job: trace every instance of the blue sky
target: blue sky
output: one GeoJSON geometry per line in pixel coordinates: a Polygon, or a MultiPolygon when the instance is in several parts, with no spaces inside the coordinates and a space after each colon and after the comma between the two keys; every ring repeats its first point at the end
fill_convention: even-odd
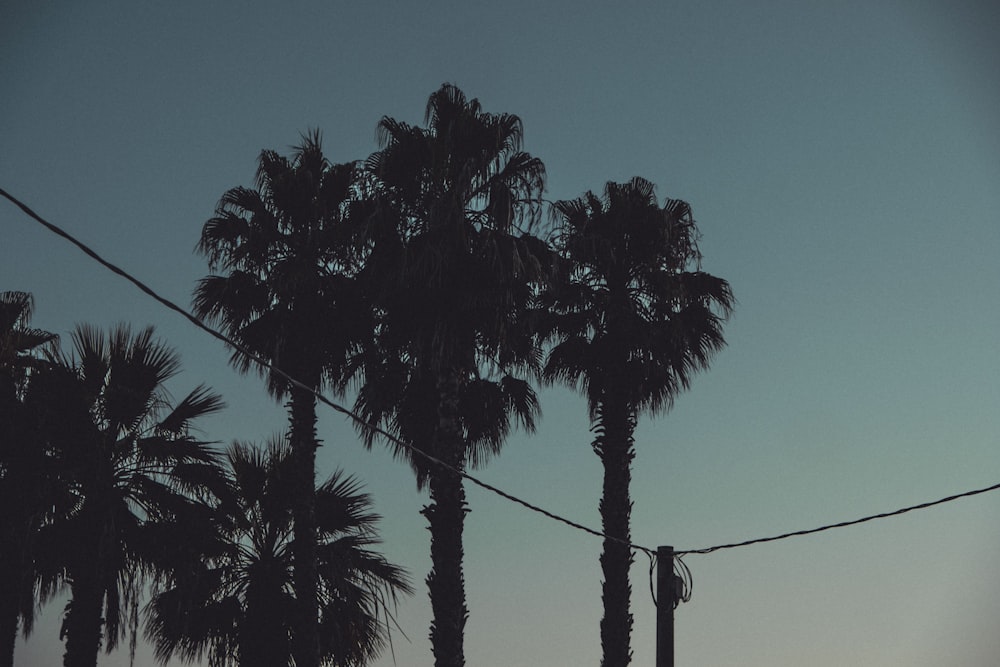
{"type": "MultiPolygon", "coordinates": [[[[335,161],[363,158],[376,148],[373,129],[382,115],[419,124],[428,95],[444,82],[454,82],[488,111],[516,113],[524,120],[526,147],[548,166],[548,199],[564,199],[638,174],[657,183],[659,195],[688,200],[701,227],[705,269],[729,280],[740,303],[726,330],[729,345],[667,415],[640,421],[634,477],[633,537],[640,545],[697,548],[817,526],[912,504],[1000,482],[1000,316],[995,305],[1000,278],[1000,47],[1000,12],[993,2],[599,2],[255,3],[33,3],[12,1],[0,26],[0,185],[182,305],[208,266],[192,252],[202,225],[225,189],[250,182],[260,149],[286,150],[308,128],[321,128],[327,153],[335,161]]],[[[839,531],[689,558],[695,596],[676,612],[677,665],[977,666],[1000,663],[1000,576],[996,570],[1000,492],[839,531]]],[[[599,663],[600,541],[471,488],[466,557],[470,617],[465,638],[468,664],[484,667],[599,663]]],[[[225,349],[0,201],[0,289],[26,289],[36,297],[36,325],[65,335],[76,322],[152,324],[181,353],[186,371],[173,384],[177,395],[204,381],[225,395],[230,408],[204,425],[207,438],[261,440],[284,427],[283,409],[271,403],[258,380],[229,370],[225,349]]],[[[385,554],[410,570],[420,589],[400,606],[395,654],[398,665],[429,666],[429,607],[421,582],[429,567],[427,536],[410,470],[383,451],[365,452],[345,420],[329,413],[320,424],[322,471],[342,467],[362,478],[381,512],[385,554]]],[[[543,420],[535,436],[516,435],[482,478],[581,523],[597,527],[601,469],[591,450],[584,400],[564,388],[543,392],[543,420]]],[[[644,556],[633,571],[634,665],[653,664],[655,612],[649,598],[644,556]]],[[[18,646],[18,666],[58,662],[58,606],[49,606],[31,640],[18,646]]],[[[127,650],[102,657],[102,666],[127,665],[127,650]]]]}

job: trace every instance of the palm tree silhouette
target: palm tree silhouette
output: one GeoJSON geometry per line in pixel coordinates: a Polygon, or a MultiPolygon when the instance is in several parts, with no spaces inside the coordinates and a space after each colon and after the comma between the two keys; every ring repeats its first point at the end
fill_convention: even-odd
{"type": "MultiPolygon", "coordinates": [[[[482,463],[499,449],[513,417],[530,429],[538,406],[530,387],[508,372],[537,362],[538,354],[526,313],[535,293],[533,282],[544,279],[545,244],[520,229],[538,216],[544,179],[543,163],[521,151],[522,126],[516,115],[483,113],[477,100],[468,100],[458,88],[446,84],[429,97],[425,129],[384,117],[377,128],[381,149],[366,162],[379,181],[378,211],[371,219],[372,250],[363,275],[378,311],[376,363],[365,369],[365,386],[359,395],[359,411],[391,427],[397,435],[458,470],[482,463]],[[493,398],[494,410],[477,415],[473,406],[493,398]],[[480,368],[490,368],[500,384],[481,376],[480,368]]],[[[427,579],[433,614],[430,636],[437,666],[456,667],[464,664],[463,636],[467,613],[464,588],[462,534],[467,510],[462,478],[438,466],[411,456],[421,487],[426,481],[431,501],[423,510],[430,526],[432,567],[427,579]]]]}
{"type": "Polygon", "coordinates": [[[604,615],[600,624],[604,667],[624,667],[631,660],[630,635],[632,625],[628,572],[633,558],[629,547],[631,502],[629,490],[632,461],[635,455],[633,433],[640,412],[656,413],[669,409],[677,393],[688,387],[694,373],[707,368],[714,353],[723,347],[722,322],[735,304],[728,282],[699,271],[698,233],[688,203],[668,198],[660,208],[651,182],[636,177],[627,183],[608,183],[601,198],[590,191],[580,198],[554,204],[561,221],[556,243],[566,261],[564,278],[546,296],[554,314],[549,326],[554,345],[547,358],[542,377],[584,388],[596,437],[592,446],[605,467],[600,511],[605,538],[602,557],[604,615]]]}
{"type": "Polygon", "coordinates": [[[34,309],[31,294],[8,290],[0,293],[0,507],[4,508],[0,514],[0,667],[12,667],[19,621],[25,636],[31,631],[34,617],[34,537],[46,517],[46,492],[49,488],[45,450],[34,436],[30,414],[24,402],[30,375],[42,362],[39,348],[56,340],[57,335],[28,326],[34,309]]]}
{"type": "Polygon", "coordinates": [[[222,408],[221,399],[201,385],[173,405],[164,384],[180,370],[177,354],[153,336],[152,327],[134,333],[124,324],[105,334],[84,324],[73,331],[73,355],[52,354],[52,368],[34,377],[31,386],[39,419],[39,435],[51,456],[51,464],[62,490],[51,521],[38,534],[43,601],[65,585],[71,591],[60,634],[65,640],[65,667],[94,667],[103,638],[109,652],[134,620],[145,578],[158,569],[168,545],[182,543],[198,512],[192,493],[213,477],[217,458],[208,444],[189,435],[192,421],[222,408]]]}
{"type": "MultiPolygon", "coordinates": [[[[236,442],[227,450],[229,491],[215,507],[218,532],[205,549],[192,551],[190,564],[173,577],[147,608],[147,634],[154,642],[158,659],[165,662],[175,654],[192,662],[207,653],[211,667],[246,665],[292,666],[291,645],[294,633],[295,605],[292,581],[292,500],[296,492],[288,447],[275,439],[264,449],[236,442]]],[[[404,572],[367,548],[378,543],[371,500],[355,480],[337,472],[316,490],[318,587],[321,665],[363,665],[378,656],[389,638],[388,618],[399,594],[412,592],[404,572]]]]}
{"type": "MultiPolygon", "coordinates": [[[[354,241],[353,208],[361,204],[356,197],[356,169],[354,164],[331,164],[323,155],[319,131],[305,135],[290,159],[266,150],[259,156],[255,190],[239,186],[224,193],[213,216],[204,226],[198,250],[208,257],[210,270],[223,273],[202,278],[194,294],[195,312],[219,323],[234,340],[301,384],[291,384],[280,373],[267,373],[269,391],[277,399],[288,398],[290,424],[289,438],[297,483],[292,505],[294,538],[292,543],[298,621],[295,625],[293,651],[298,667],[316,667],[319,663],[315,503],[315,452],[319,444],[316,433],[316,399],[311,390],[343,383],[340,374],[354,342],[371,333],[370,313],[353,282],[361,257],[354,241]]],[[[256,367],[252,360],[235,350],[230,361],[244,373],[256,367]]]]}

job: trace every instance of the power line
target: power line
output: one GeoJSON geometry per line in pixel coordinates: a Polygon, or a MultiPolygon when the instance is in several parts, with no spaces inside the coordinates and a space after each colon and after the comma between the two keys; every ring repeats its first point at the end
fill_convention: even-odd
{"type": "Polygon", "coordinates": [[[706,554],[721,550],[780,540],[855,525],[873,520],[885,518],[949,502],[962,498],[976,495],[1000,489],[1000,483],[989,487],[957,494],[936,500],[888,512],[868,516],[858,519],[823,526],[816,528],[791,532],[769,537],[748,540],[741,542],[721,545],[700,549],[696,549],[674,552],[680,556],[691,554],[706,554]]]}
{"type": "Polygon", "coordinates": [[[556,521],[598,537],[615,541],[655,557],[654,550],[603,533],[560,516],[510,494],[438,459],[411,444],[403,442],[383,429],[368,422],[350,410],[330,400],[320,393],[284,372],[217,330],[209,326],[192,314],[159,294],[123,269],[102,258],[99,254],[56,225],[44,219],[25,204],[1,188],[0,194],[20,208],[23,212],[52,232],[68,241],[104,267],[123,278],[165,307],[181,315],[195,326],[228,345],[261,366],[273,372],[295,386],[311,393],[322,403],[353,420],[357,424],[378,434],[397,445],[404,447],[427,460],[505,499],[556,521]]]}
{"type": "MultiPolygon", "coordinates": [[[[124,270],[104,259],[90,248],[56,225],[45,220],[25,204],[0,188],[0,194],[20,208],[23,212],[55,234],[67,240],[104,267],[135,285],[138,289],[169,309],[176,312],[200,329],[223,342],[263,367],[275,373],[297,387],[309,391],[322,403],[351,419],[363,428],[368,429],[486,490],[534,512],[597,537],[623,543],[631,549],[643,552],[655,562],[656,550],[611,536],[555,514],[510,494],[438,459],[411,444],[403,442],[383,429],[368,422],[353,412],[330,400],[313,388],[300,382],[215,329],[207,325],[198,318],[160,295],[124,270]]],[[[691,554],[706,554],[718,551],[816,533],[889,517],[1000,489],[1000,483],[986,488],[966,492],[892,511],[810,529],[705,548],[675,551],[675,560],[680,562],[689,583],[691,575],[679,557],[691,554]]]]}

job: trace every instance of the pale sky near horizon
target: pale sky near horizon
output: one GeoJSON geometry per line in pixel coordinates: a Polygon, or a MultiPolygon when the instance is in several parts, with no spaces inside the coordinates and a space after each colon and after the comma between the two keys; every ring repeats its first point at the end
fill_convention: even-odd
{"type": "MultiPolygon", "coordinates": [[[[225,189],[251,183],[260,149],[286,151],[307,128],[319,127],[332,161],[360,159],[376,149],[373,129],[383,114],[419,125],[428,95],[445,82],[455,83],[490,112],[517,113],[525,124],[525,148],[548,166],[548,199],[566,199],[638,175],[657,183],[658,194],[690,201],[703,236],[704,269],[729,280],[740,303],[725,330],[729,345],[667,415],[640,420],[633,486],[635,543],[694,549],[852,519],[1000,483],[1000,316],[996,307],[1000,275],[1000,7],[989,1],[550,2],[290,3],[65,3],[6,0],[0,22],[0,186],[183,306],[208,266],[192,252],[202,225],[225,189]]],[[[983,667],[1000,664],[1000,491],[860,526],[685,559],[694,576],[693,598],[675,613],[677,665],[776,667],[983,667]]],[[[465,546],[469,609],[465,651],[469,667],[568,666],[599,664],[600,541],[471,487],[465,546]]],[[[223,347],[0,200],[0,290],[27,290],[36,296],[35,326],[66,335],[77,322],[151,324],[181,355],[185,371],[170,385],[178,396],[203,381],[225,395],[229,408],[203,424],[207,438],[260,440],[285,428],[284,410],[270,401],[258,379],[232,372],[223,347]]],[[[399,606],[395,665],[430,667],[427,533],[411,472],[381,449],[367,453],[342,417],[323,414],[319,466],[325,474],[339,466],[363,479],[380,512],[384,554],[410,571],[418,592],[399,606]]],[[[512,437],[503,455],[478,473],[484,480],[582,524],[599,527],[600,463],[591,451],[584,399],[565,388],[544,390],[539,432],[512,437]]],[[[654,664],[654,617],[643,555],[633,567],[634,666],[654,664]]],[[[50,605],[14,657],[19,667],[59,663],[58,605],[50,605]]],[[[128,665],[128,650],[101,656],[101,667],[128,665]]],[[[136,664],[153,664],[140,644],[136,664]]]]}

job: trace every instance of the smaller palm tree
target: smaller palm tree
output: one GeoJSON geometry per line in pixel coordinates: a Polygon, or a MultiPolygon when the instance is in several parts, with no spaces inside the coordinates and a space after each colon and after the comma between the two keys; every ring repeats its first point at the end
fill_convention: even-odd
{"type": "MultiPolygon", "coordinates": [[[[211,274],[200,281],[193,297],[196,314],[219,323],[232,339],[280,372],[266,372],[269,392],[278,400],[288,399],[290,445],[299,481],[293,501],[296,603],[299,607],[295,650],[298,667],[317,667],[319,646],[316,607],[315,507],[311,492],[315,485],[315,455],[320,443],[316,434],[316,397],[312,391],[342,385],[341,369],[359,340],[371,334],[370,310],[356,286],[355,277],[363,254],[356,237],[359,200],[358,168],[354,163],[332,164],[324,155],[319,131],[306,135],[289,158],[268,150],[259,155],[255,188],[236,187],[223,194],[214,216],[205,223],[197,249],[208,258],[211,274]],[[288,375],[301,384],[289,383],[288,375]]],[[[240,371],[260,370],[255,362],[237,350],[230,360],[240,371]]]]}
{"type": "Polygon", "coordinates": [[[51,354],[49,369],[33,378],[26,400],[38,416],[39,436],[50,457],[50,466],[58,484],[52,520],[39,531],[37,566],[42,576],[43,600],[67,586],[70,592],[61,633],[66,642],[65,667],[94,667],[102,641],[110,652],[136,618],[143,583],[159,566],[165,545],[182,543],[187,531],[198,525],[190,520],[199,514],[197,491],[207,492],[215,475],[216,455],[208,444],[190,435],[190,425],[198,418],[221,409],[222,399],[201,386],[173,405],[163,385],[181,369],[176,353],[155,338],[151,327],[135,333],[122,324],[106,335],[94,328],[80,325],[73,333],[73,355],[51,354]]]}
{"type": "MultiPolygon", "coordinates": [[[[246,665],[290,666],[296,615],[292,565],[292,508],[295,480],[289,447],[276,438],[263,449],[236,442],[228,449],[228,490],[216,505],[217,535],[201,545],[201,553],[191,553],[187,569],[177,570],[147,608],[147,635],[153,640],[158,658],[165,662],[175,655],[187,660],[201,659],[206,653],[211,667],[246,665]]],[[[372,510],[372,502],[354,479],[337,472],[316,489],[318,597],[321,663],[325,665],[360,666],[377,657],[389,640],[388,620],[399,595],[413,592],[404,572],[368,548],[378,543],[374,528],[379,518],[372,510]]]]}

